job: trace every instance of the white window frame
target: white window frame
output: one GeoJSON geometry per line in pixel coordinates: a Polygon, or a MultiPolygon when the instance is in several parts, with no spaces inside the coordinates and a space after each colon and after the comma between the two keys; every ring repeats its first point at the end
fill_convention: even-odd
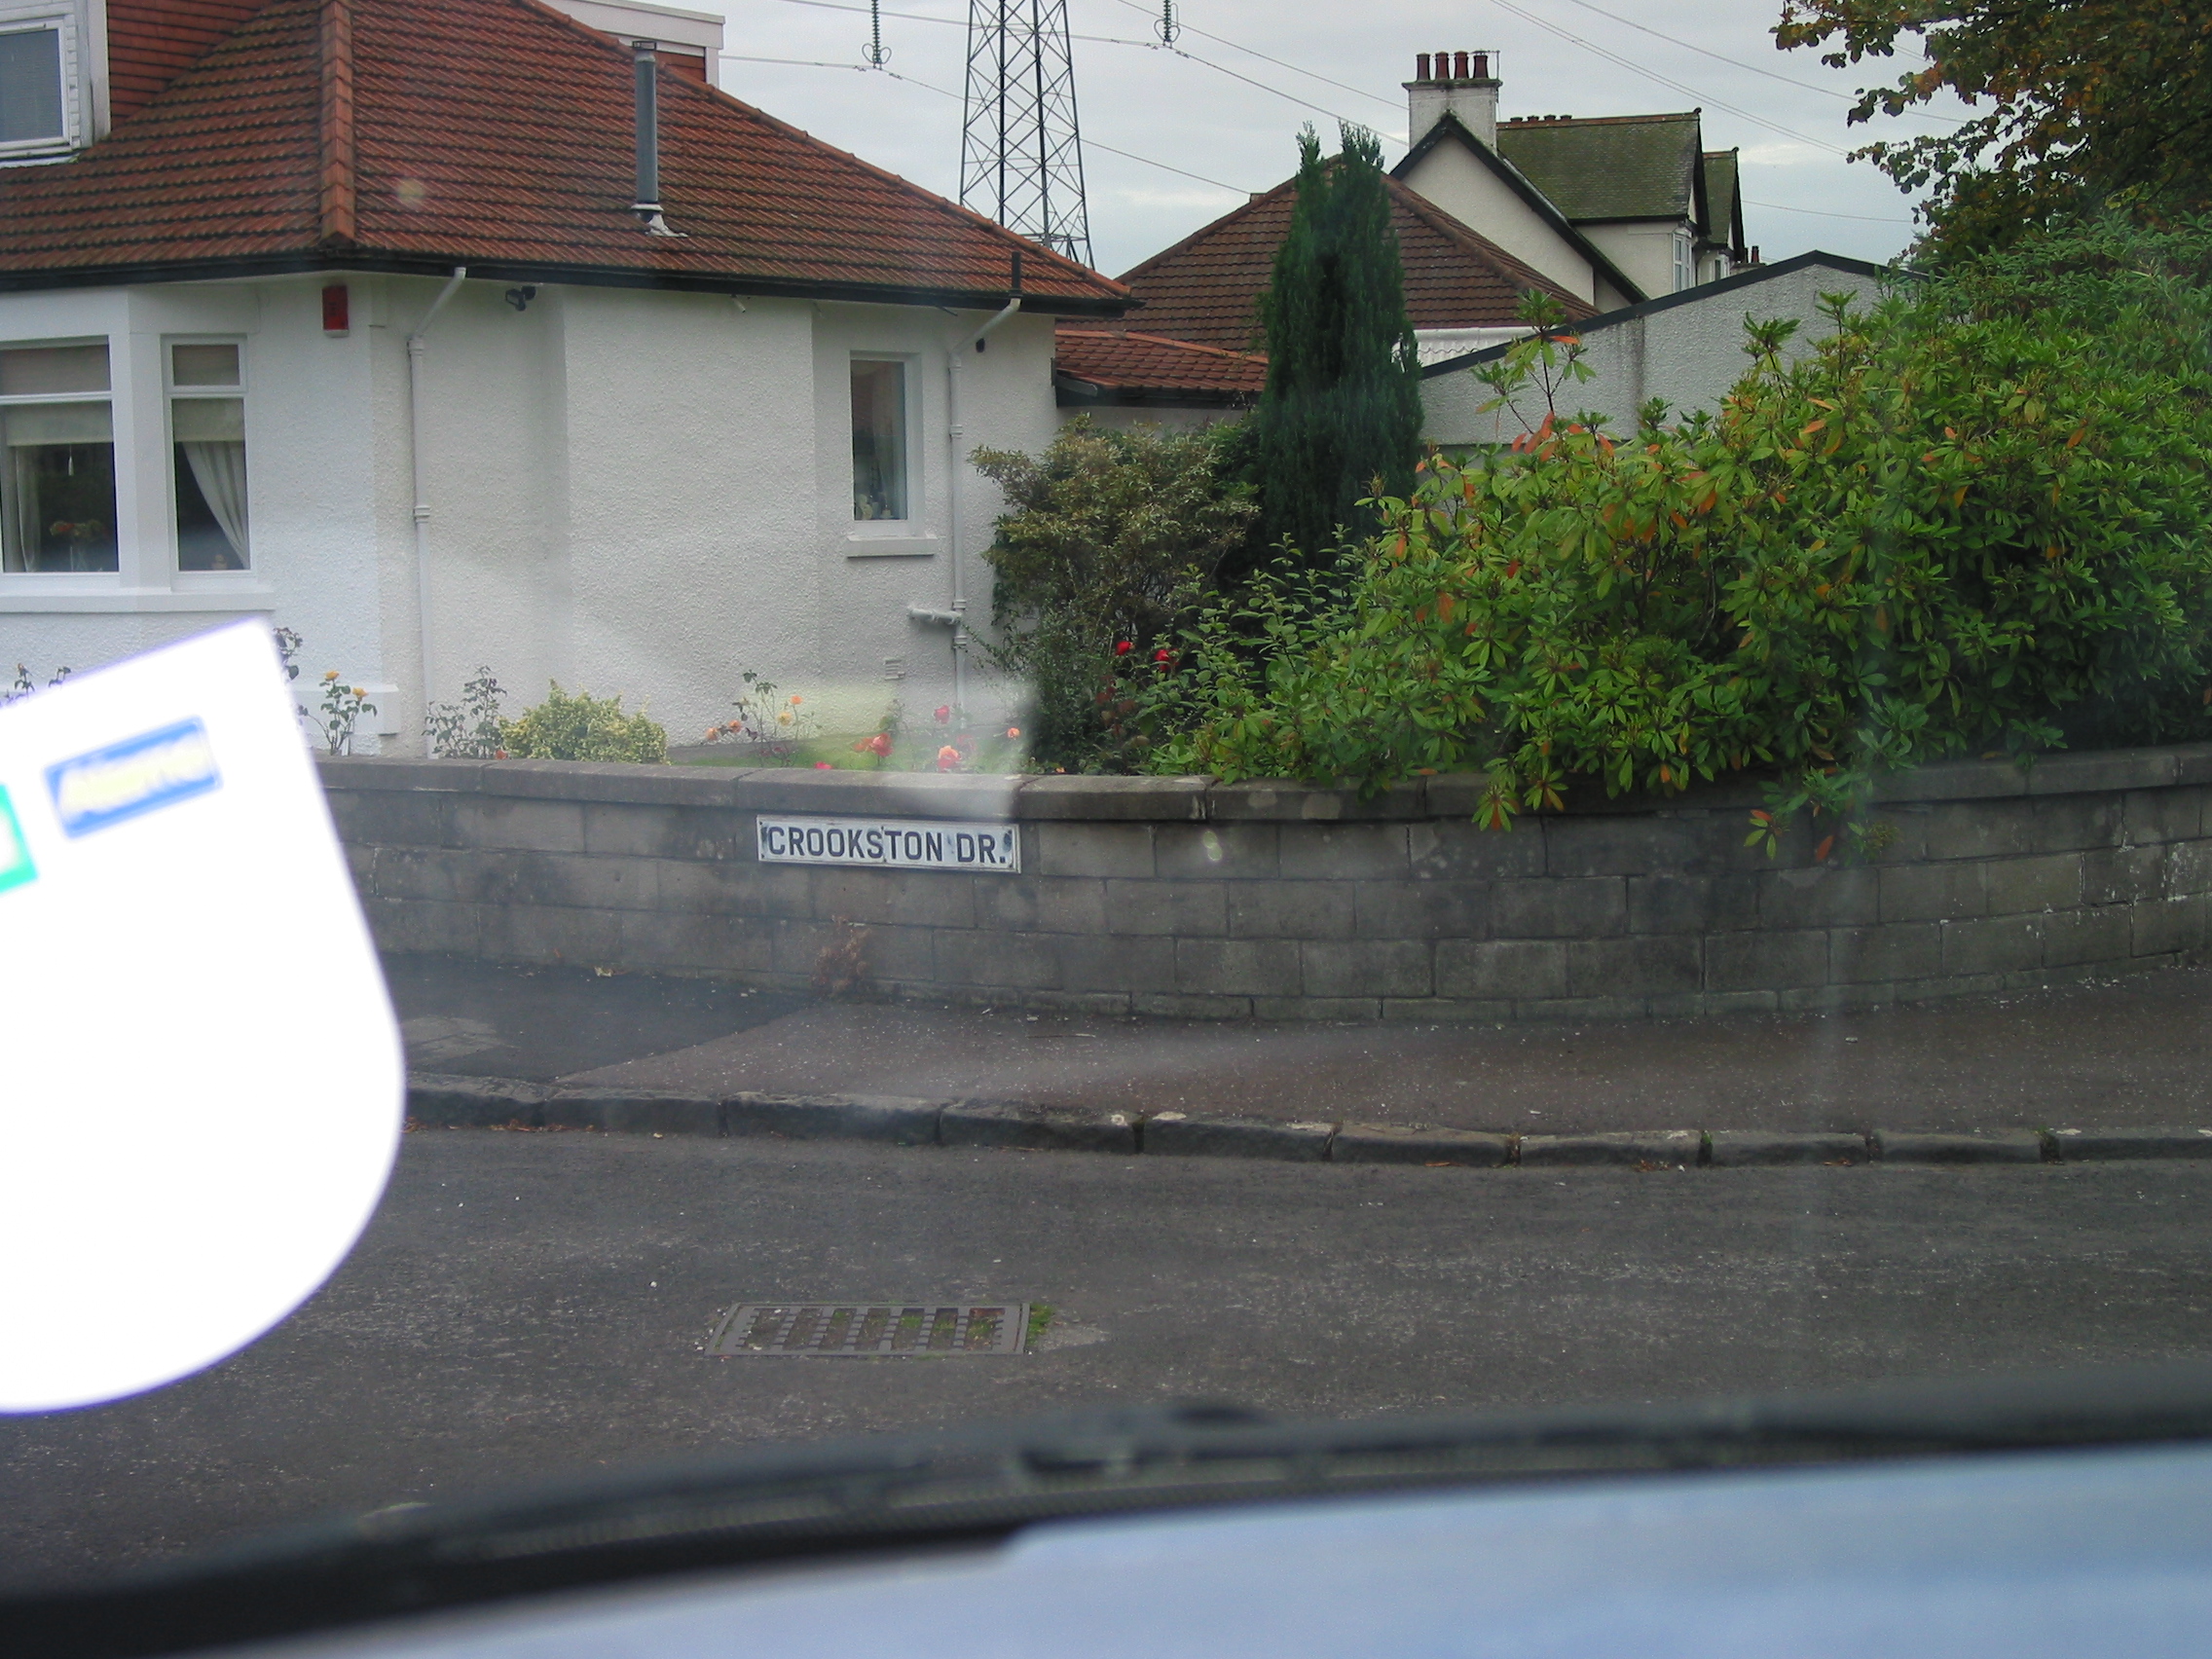
{"type": "Polygon", "coordinates": [[[169,579],[181,588],[239,585],[259,582],[249,509],[244,566],[237,571],[183,570],[176,522],[176,443],[173,408],[178,400],[233,400],[242,403],[249,491],[254,473],[251,411],[249,345],[245,336],[233,333],[164,334],[160,340],[162,409],[165,542],[169,579]],[[228,345],[239,349],[240,381],[235,387],[179,387],[174,384],[172,348],[181,345],[228,345]]]}
{"type": "Polygon", "coordinates": [[[918,353],[894,350],[855,350],[846,353],[846,372],[841,401],[848,473],[847,498],[851,493],[851,366],[866,362],[892,362],[903,365],[906,515],[901,519],[850,520],[848,539],[855,542],[913,542],[924,539],[925,496],[923,488],[922,446],[921,359],[918,353]]]}
{"type": "Polygon", "coordinates": [[[1673,261],[1675,280],[1675,291],[1682,291],[1695,284],[1692,238],[1687,234],[1679,230],[1673,234],[1673,261]]]}
{"type": "Polygon", "coordinates": [[[66,158],[82,146],[82,119],[81,55],[76,15],[72,9],[47,7],[16,13],[0,12],[0,35],[50,29],[59,34],[58,48],[62,131],[57,135],[0,142],[0,166],[66,158]]]}
{"type": "Polygon", "coordinates": [[[112,571],[52,571],[0,570],[0,591],[51,594],[111,591],[123,583],[132,561],[125,507],[129,461],[124,436],[126,425],[121,413],[123,394],[118,388],[117,342],[111,335],[94,333],[0,341],[0,350],[96,346],[107,348],[109,388],[98,391],[0,395],[0,408],[59,403],[103,403],[110,410],[116,499],[117,569],[112,571]]]}

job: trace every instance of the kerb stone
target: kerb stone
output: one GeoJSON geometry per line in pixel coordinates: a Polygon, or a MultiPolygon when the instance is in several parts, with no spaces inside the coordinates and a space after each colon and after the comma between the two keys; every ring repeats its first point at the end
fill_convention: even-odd
{"type": "Polygon", "coordinates": [[[497,1127],[516,1122],[533,1128],[543,1125],[543,1106],[551,1090],[543,1086],[514,1079],[414,1074],[407,1080],[407,1116],[422,1124],[456,1127],[497,1127]]]}
{"type": "Polygon", "coordinates": [[[1577,1135],[1522,1135],[1519,1161],[1526,1166],[1691,1166],[1698,1163],[1702,1138],[1699,1131],[1683,1129],[1667,1131],[1617,1132],[1577,1135]]]}
{"type": "Polygon", "coordinates": [[[855,1139],[904,1145],[935,1144],[939,1121],[946,1102],[901,1097],[846,1096],[793,1097],[742,1092],[722,1100],[724,1132],[732,1136],[778,1135],[793,1139],[855,1139]]]}
{"type": "Polygon", "coordinates": [[[721,1132],[721,1108],[719,1099],[669,1092],[580,1088],[555,1089],[545,1104],[545,1123],[550,1126],[600,1130],[614,1133],[645,1133],[719,1136],[721,1132]]]}
{"type": "Polygon", "coordinates": [[[1969,1163],[2035,1163],[2044,1161],[2043,1136],[2030,1129],[1994,1130],[1976,1134],[1875,1130],[1872,1139],[1878,1158],[1887,1162],[1960,1164],[1969,1163]]]}
{"type": "Polygon", "coordinates": [[[1340,1128],[1330,1145],[1329,1156],[1332,1161],[1497,1167],[1508,1161],[1512,1144],[1506,1135],[1450,1128],[1355,1124],[1347,1123],[1340,1128]]]}
{"type": "Polygon", "coordinates": [[[1792,1133],[1751,1131],[1713,1131],[1708,1135],[1709,1161],[1714,1168],[1783,1164],[1810,1164],[1865,1163],[1868,1160],[1868,1150],[1863,1136],[1844,1133],[1792,1133]]]}
{"type": "Polygon", "coordinates": [[[1281,1123],[1233,1118],[1197,1117],[1169,1112],[1146,1117],[1142,1132],[1142,1150],[1146,1155],[1311,1161],[1325,1160],[1338,1125],[1326,1123],[1281,1123]]]}
{"type": "Polygon", "coordinates": [[[980,1147],[1134,1154],[1138,1151],[1135,1118],[1130,1113],[1016,1102],[991,1102],[968,1100],[945,1106],[938,1121],[939,1141],[946,1147],[980,1147]]]}
{"type": "Polygon", "coordinates": [[[2212,1159],[2212,1129],[2180,1127],[2136,1127],[2108,1129],[2062,1128],[2053,1132],[2052,1138],[2059,1158],[2066,1161],[2152,1159],[2212,1159]]]}

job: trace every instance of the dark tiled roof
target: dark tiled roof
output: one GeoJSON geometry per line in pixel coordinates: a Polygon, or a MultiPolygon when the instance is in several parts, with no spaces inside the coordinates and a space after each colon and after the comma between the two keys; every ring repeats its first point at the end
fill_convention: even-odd
{"type": "Polygon", "coordinates": [[[1560,117],[1508,121],[1497,128],[1497,149],[1571,220],[1578,223],[1635,218],[1695,218],[1697,174],[1702,153],[1701,118],[1694,113],[1584,119],[1560,117]]]}
{"type": "Polygon", "coordinates": [[[1089,328],[1064,323],[1056,331],[1055,376],[1116,393],[1211,393],[1228,400],[1255,398],[1265,386],[1268,359],[1258,354],[1241,353],[1133,330],[1089,328]]]}
{"type": "Polygon", "coordinates": [[[1120,312],[1124,301],[1117,283],[664,66],[660,82],[663,203],[680,240],[645,236],[633,214],[633,75],[627,51],[536,0],[274,0],[96,145],[68,164],[0,170],[0,282],[22,287],[64,274],[189,276],[207,265],[236,269],[435,269],[462,261],[492,276],[525,272],[571,279],[910,299],[1003,298],[1018,250],[1026,294],[1041,310],[1120,312]]]}
{"type": "Polygon", "coordinates": [[[1747,255],[1743,224],[1738,152],[1733,149],[1704,154],[1705,194],[1709,223],[1700,230],[1709,241],[1729,249],[1733,258],[1741,262],[1747,255]]]}
{"type": "MultiPolygon", "coordinates": [[[[1124,274],[1122,279],[1145,304],[1127,321],[1153,334],[1241,351],[1260,349],[1256,301],[1270,280],[1274,253],[1287,234],[1295,200],[1295,181],[1286,181],[1124,274]]],[[[1592,314],[1592,307],[1392,178],[1385,179],[1404,270],[1406,306],[1417,329],[1494,326],[1512,323],[1521,295],[1533,287],[1557,296],[1572,317],[1592,314]]]]}

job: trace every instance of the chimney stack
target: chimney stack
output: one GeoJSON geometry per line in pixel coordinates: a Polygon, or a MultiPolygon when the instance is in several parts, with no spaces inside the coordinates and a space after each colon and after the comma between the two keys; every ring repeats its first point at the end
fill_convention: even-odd
{"type": "Polygon", "coordinates": [[[635,77],[635,137],[636,194],[632,208],[647,235],[668,237],[680,235],[666,226],[660,197],[656,41],[637,40],[633,43],[635,77]]]}
{"type": "Polygon", "coordinates": [[[1459,51],[1417,55],[1417,79],[1404,85],[1409,95],[1409,142],[1417,146],[1444,114],[1451,113],[1485,145],[1495,148],[1499,82],[1491,72],[1493,53],[1459,51]]]}

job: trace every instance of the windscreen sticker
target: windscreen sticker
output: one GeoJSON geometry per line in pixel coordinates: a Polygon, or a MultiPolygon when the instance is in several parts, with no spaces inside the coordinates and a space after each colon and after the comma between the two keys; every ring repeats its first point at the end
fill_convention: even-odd
{"type": "Polygon", "coordinates": [[[36,879],[36,868],[7,790],[0,785],[0,893],[36,879]]]}
{"type": "Polygon", "coordinates": [[[45,775],[56,813],[67,835],[76,838],[129,819],[219,789],[220,778],[204,724],[196,717],[47,767],[45,775]]]}

